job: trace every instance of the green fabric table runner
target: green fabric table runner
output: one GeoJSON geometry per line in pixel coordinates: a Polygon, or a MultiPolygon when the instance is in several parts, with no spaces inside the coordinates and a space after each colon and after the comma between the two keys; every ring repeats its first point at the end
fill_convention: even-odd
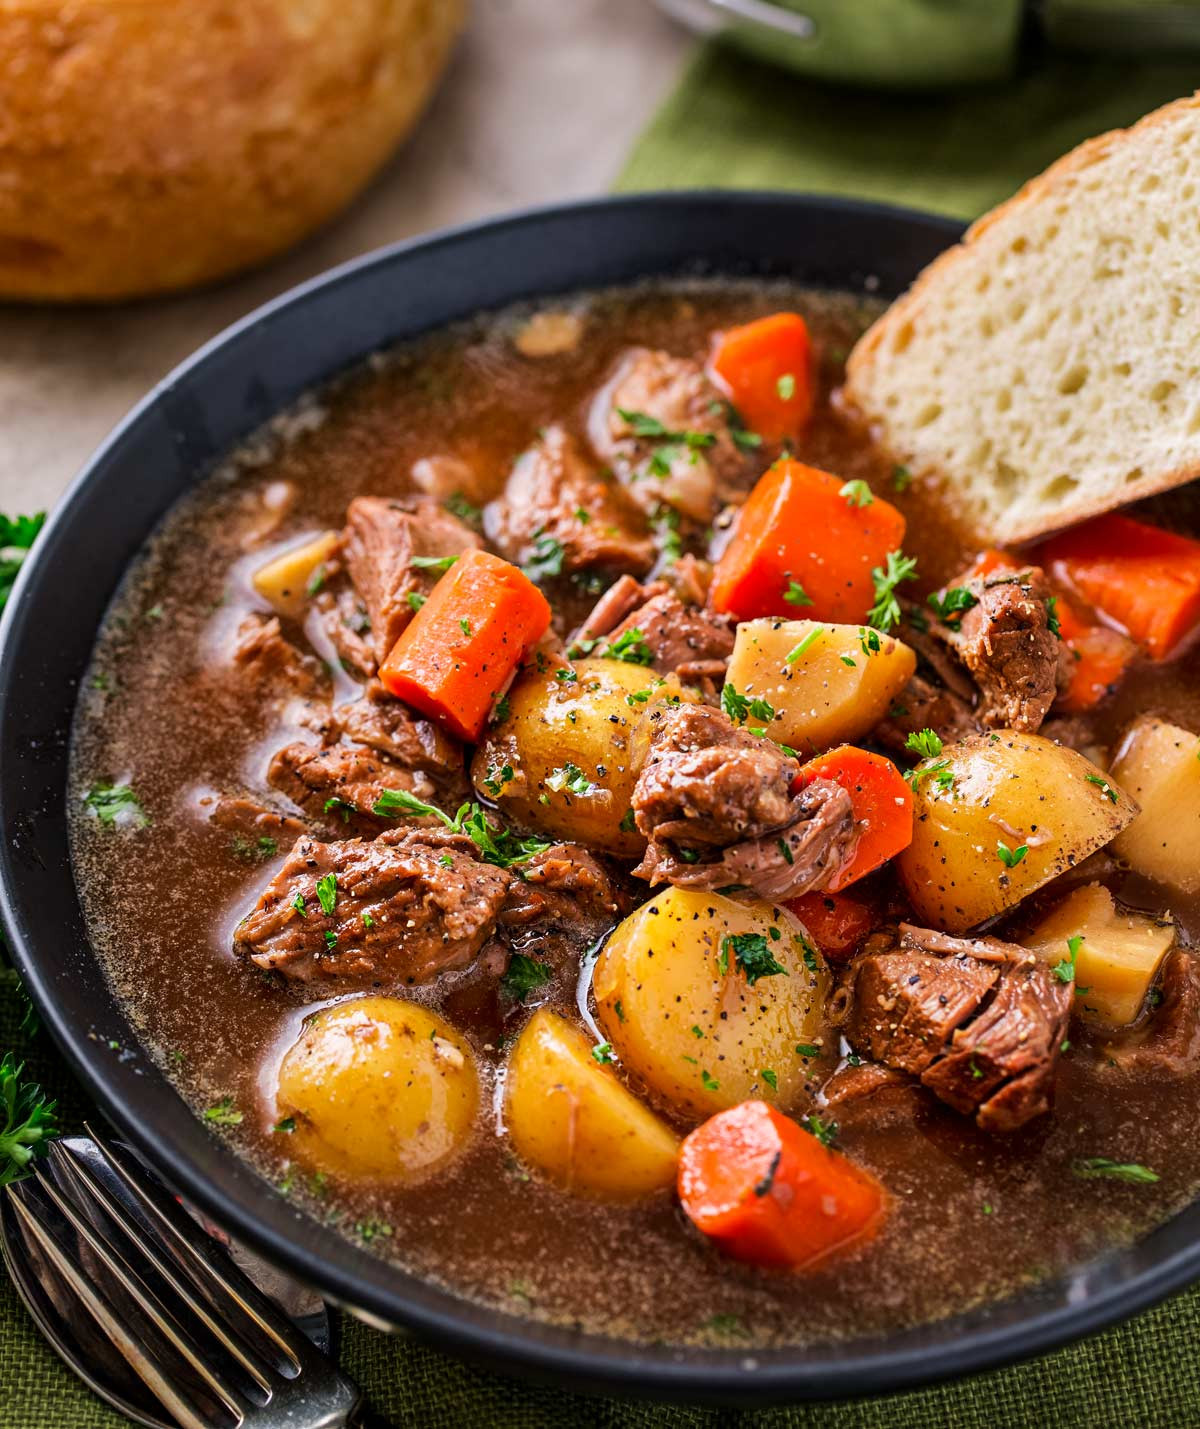
{"type": "MultiPolygon", "coordinates": [[[[887,96],[813,84],[704,45],[634,151],[618,185],[624,190],[700,186],[779,187],[881,199],[973,218],[1083,137],[1132,121],[1155,106],[1196,88],[1200,71],[1180,66],[1058,62],[1031,69],[1011,84],[950,95],[887,96]]],[[[949,1385],[882,1399],[741,1413],[598,1400],[484,1373],[402,1337],[387,1337],[343,1316],[340,1357],[378,1411],[399,1426],[596,1429],[705,1429],[745,1423],[760,1429],[926,1429],[1054,1424],[1057,1429],[1096,1429],[1116,1425],[1163,1429],[1200,1424],[1200,1292],[1197,1288],[1107,1333],[1033,1362],[949,1385]]],[[[100,1403],[64,1369],[29,1320],[6,1277],[0,1275],[0,1429],[111,1429],[127,1422],[100,1403]]],[[[59,1100],[65,1129],[76,1129],[88,1109],[44,1033],[31,1038],[20,1030],[21,1007],[12,973],[0,972],[0,1052],[11,1049],[59,1100]]]]}

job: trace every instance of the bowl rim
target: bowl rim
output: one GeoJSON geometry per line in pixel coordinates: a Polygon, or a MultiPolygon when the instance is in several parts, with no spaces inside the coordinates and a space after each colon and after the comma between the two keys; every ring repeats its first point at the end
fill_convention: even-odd
{"type": "MultiPolygon", "coordinates": [[[[1169,1248],[1123,1277],[1103,1283],[1105,1261],[1091,1263],[1102,1279],[1081,1298],[1038,1307],[1036,1291],[997,1304],[1031,1304],[1030,1312],[1008,1322],[989,1324],[987,1313],[964,1312],[919,1328],[858,1340],[767,1350],[658,1348],[565,1329],[480,1305],[393,1265],[373,1282],[369,1267],[386,1264],[294,1209],[235,1153],[215,1142],[193,1115],[168,1147],[142,1122],[117,1083],[114,1059],[85,1027],[60,1006],[51,954],[46,964],[20,917],[20,880],[5,802],[15,759],[0,761],[0,922],[6,930],[14,962],[60,1053],[107,1118],[159,1169],[216,1220],[323,1294],[380,1328],[403,1328],[468,1360],[579,1390],[649,1398],[744,1405],[870,1395],[938,1382],[1042,1354],[1144,1309],[1200,1277],[1200,1237],[1169,1248]],[[337,1257],[321,1254],[325,1242],[337,1247],[337,1257]]],[[[20,571],[0,623],[0,747],[5,743],[5,710],[18,673],[11,651],[35,587],[53,574],[56,537],[85,493],[110,479],[106,468],[169,394],[204,372],[221,355],[286,312],[418,253],[429,254],[488,236],[611,211],[684,214],[714,203],[777,215],[833,215],[921,227],[943,234],[948,247],[963,231],[956,220],[893,205],[783,191],[705,189],[626,194],[541,205],[408,239],[359,255],[272,298],[204,343],[151,389],[115,427],[86,462],[48,518],[41,537],[20,571]]],[[[143,1068],[173,1090],[148,1057],[143,1068]]],[[[1061,1288],[1070,1277],[1061,1275],[1046,1285],[1061,1288]]],[[[345,367],[330,366],[325,381],[345,367]]]]}

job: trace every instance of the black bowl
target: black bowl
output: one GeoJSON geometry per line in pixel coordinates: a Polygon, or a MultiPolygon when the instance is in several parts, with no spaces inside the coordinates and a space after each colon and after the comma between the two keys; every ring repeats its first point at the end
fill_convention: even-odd
{"type": "Polygon", "coordinates": [[[540,210],[387,249],[337,269],[253,313],[177,369],[125,420],[93,458],[52,517],[14,591],[0,633],[0,898],[15,960],[46,1025],[82,1082],[120,1131],[184,1192],[237,1234],[323,1293],[384,1324],[407,1327],[466,1357],[584,1389],[743,1404],[877,1392],[947,1377],[1037,1353],[1138,1310],[1200,1275],[1200,1204],[1189,1208],[1139,1244],[1009,1300],[915,1330],[805,1349],[752,1353],[639,1346],[548,1327],[473,1305],[375,1259],[291,1206],[203,1127],[154,1065],[137,1052],[137,1040],[89,948],[69,860],[64,801],[69,733],[78,687],[100,622],[127,564],[172,504],[239,440],[306,390],[390,343],[511,301],[665,273],[783,274],[807,283],[894,296],[959,232],[948,220],[879,206],[785,195],[708,193],[619,198],[540,210]]]}

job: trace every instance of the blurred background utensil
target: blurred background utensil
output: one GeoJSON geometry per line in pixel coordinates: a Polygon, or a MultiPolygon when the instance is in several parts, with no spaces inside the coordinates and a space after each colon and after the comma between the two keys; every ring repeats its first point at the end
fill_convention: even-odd
{"type": "Polygon", "coordinates": [[[32,1176],[11,1185],[0,1204],[0,1244],[12,1279],[38,1325],[62,1358],[96,1393],[135,1422],[161,1429],[232,1429],[239,1425],[321,1429],[351,1424],[359,1393],[330,1361],[330,1322],[323,1301],[212,1229],[180,1202],[126,1146],[93,1135],[56,1140],[32,1176]]]}
{"type": "Polygon", "coordinates": [[[1138,55],[1200,53],[1200,0],[852,0],[658,0],[662,9],[700,33],[716,35],[754,56],[820,79],[897,88],[926,88],[996,81],[1012,73],[1023,47],[1039,44],[1080,53],[1138,55]]]}

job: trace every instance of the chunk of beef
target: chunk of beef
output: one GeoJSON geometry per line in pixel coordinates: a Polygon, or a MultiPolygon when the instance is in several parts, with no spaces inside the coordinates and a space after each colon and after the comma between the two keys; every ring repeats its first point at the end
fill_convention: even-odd
{"type": "Polygon", "coordinates": [[[481,538],[468,526],[434,502],[420,499],[403,503],[375,497],[358,497],[349,504],[342,540],[342,553],[351,579],[365,607],[370,622],[371,642],[377,660],[382,662],[413,615],[409,594],[427,594],[439,572],[431,572],[414,565],[414,558],[445,558],[482,546],[481,538]]]}
{"type": "Polygon", "coordinates": [[[634,873],[654,884],[669,882],[681,887],[712,888],[744,883],[766,898],[777,900],[825,886],[851,854],[857,837],[849,794],[831,781],[814,780],[797,794],[791,788],[798,766],[775,745],[735,728],[723,713],[704,705],[683,705],[654,716],[650,750],[631,799],[637,828],[649,840],[646,854],[634,873]]]}
{"type": "Polygon", "coordinates": [[[1176,947],[1164,958],[1158,990],[1161,999],[1144,1027],[1116,1041],[1106,1049],[1109,1058],[1122,1070],[1181,1077],[1200,1070],[1200,965],[1195,954],[1176,947]]]}
{"type": "Polygon", "coordinates": [[[255,695],[260,698],[291,695],[311,699],[327,692],[327,678],[319,662],[304,654],[283,635],[279,618],[252,612],[239,625],[233,653],[234,664],[250,683],[255,695]]]}
{"type": "Polygon", "coordinates": [[[471,840],[439,830],[391,830],[367,844],[354,839],[323,844],[308,837],[300,840],[250,913],[235,928],[234,954],[299,981],[328,980],[365,986],[412,984],[427,981],[446,971],[468,966],[490,939],[513,875],[479,860],[471,840]],[[318,879],[334,879],[325,883],[325,905],[318,891],[318,879]],[[333,912],[324,912],[332,897],[333,912]]]}
{"type": "Polygon", "coordinates": [[[598,455],[613,467],[640,504],[651,512],[664,503],[703,524],[710,523],[723,501],[742,498],[753,477],[732,436],[729,405],[696,362],[641,347],[630,352],[594,402],[588,431],[598,455]]]}
{"type": "Polygon", "coordinates": [[[321,589],[311,599],[311,607],[318,611],[325,632],[343,669],[363,679],[369,679],[377,669],[378,658],[371,636],[371,620],[364,601],[352,583],[346,570],[340,562],[331,562],[321,589]]]}
{"type": "Polygon", "coordinates": [[[266,857],[287,849],[308,831],[305,823],[299,819],[266,806],[249,797],[238,795],[221,795],[213,799],[201,799],[201,806],[207,808],[208,822],[232,834],[235,852],[246,857],[266,857]]]}
{"type": "Polygon", "coordinates": [[[367,685],[360,699],[337,707],[333,713],[330,729],[352,743],[367,747],[385,758],[409,769],[427,774],[449,802],[466,796],[467,790],[463,747],[432,722],[421,717],[392,695],[377,679],[367,685]]]}
{"type": "Polygon", "coordinates": [[[1063,645],[1050,626],[1050,589],[1040,568],[1030,567],[1018,572],[1004,571],[985,577],[968,577],[954,584],[966,589],[977,603],[954,618],[933,620],[930,632],[954,652],[980,688],[977,716],[985,726],[1032,732],[1040,727],[1057,693],[1063,645]]]}
{"type": "Polygon", "coordinates": [[[1010,1132],[1050,1109],[1057,1060],[1069,1017],[1073,988],[1055,978],[1044,963],[1032,961],[1003,969],[993,997],[978,1016],[954,1033],[949,1051],[922,1075],[922,1080],[940,1099],[966,1115],[973,1115],[981,1130],[1010,1132]]]}
{"type": "Polygon", "coordinates": [[[593,940],[615,925],[629,910],[632,902],[597,858],[581,846],[573,844],[556,844],[521,864],[517,870],[520,876],[511,886],[500,916],[502,925],[519,928],[538,923],[551,923],[563,929],[578,931],[581,937],[593,940]]]}
{"type": "Polygon", "coordinates": [[[983,1131],[1011,1132],[1049,1109],[1058,1058],[1069,1015],[1072,990],[1022,947],[992,939],[964,939],[901,924],[899,939],[889,947],[873,944],[858,957],[830,1007],[851,1044],[885,1066],[914,1075],[940,1099],[975,1120],[983,1131]]]}
{"type": "Polygon", "coordinates": [[[372,814],[373,807],[385,790],[405,791],[426,802],[435,801],[436,788],[426,774],[400,766],[362,746],[344,744],[317,746],[295,741],[276,752],[268,768],[268,782],[312,818],[337,829],[369,835],[393,824],[391,820],[372,814]]]}
{"type": "Polygon", "coordinates": [[[910,1133],[922,1094],[917,1083],[900,1071],[865,1060],[857,1065],[846,1065],[834,1073],[820,1090],[817,1097],[818,1105],[836,1119],[843,1130],[864,1130],[875,1133],[900,1126],[910,1133]]]}
{"type": "Polygon", "coordinates": [[[982,725],[973,712],[971,704],[960,695],[939,685],[918,672],[912,678],[892,707],[887,718],[875,727],[872,738],[878,743],[897,752],[906,752],[908,736],[925,729],[932,729],[946,744],[982,731],[982,725]]]}
{"type": "Polygon", "coordinates": [[[573,645],[588,650],[598,641],[603,641],[598,653],[624,636],[639,634],[654,657],[653,668],[660,673],[678,673],[684,681],[705,678],[722,679],[733,648],[734,636],[729,619],[685,602],[661,580],[644,585],[625,575],[604,594],[573,639],[573,645]]]}
{"type": "Polygon", "coordinates": [[[521,566],[561,555],[561,573],[596,569],[644,574],[656,557],[644,517],[619,486],[595,473],[585,461],[572,438],[559,427],[551,427],[516,462],[501,498],[486,509],[485,524],[489,537],[508,559],[521,566]]]}

